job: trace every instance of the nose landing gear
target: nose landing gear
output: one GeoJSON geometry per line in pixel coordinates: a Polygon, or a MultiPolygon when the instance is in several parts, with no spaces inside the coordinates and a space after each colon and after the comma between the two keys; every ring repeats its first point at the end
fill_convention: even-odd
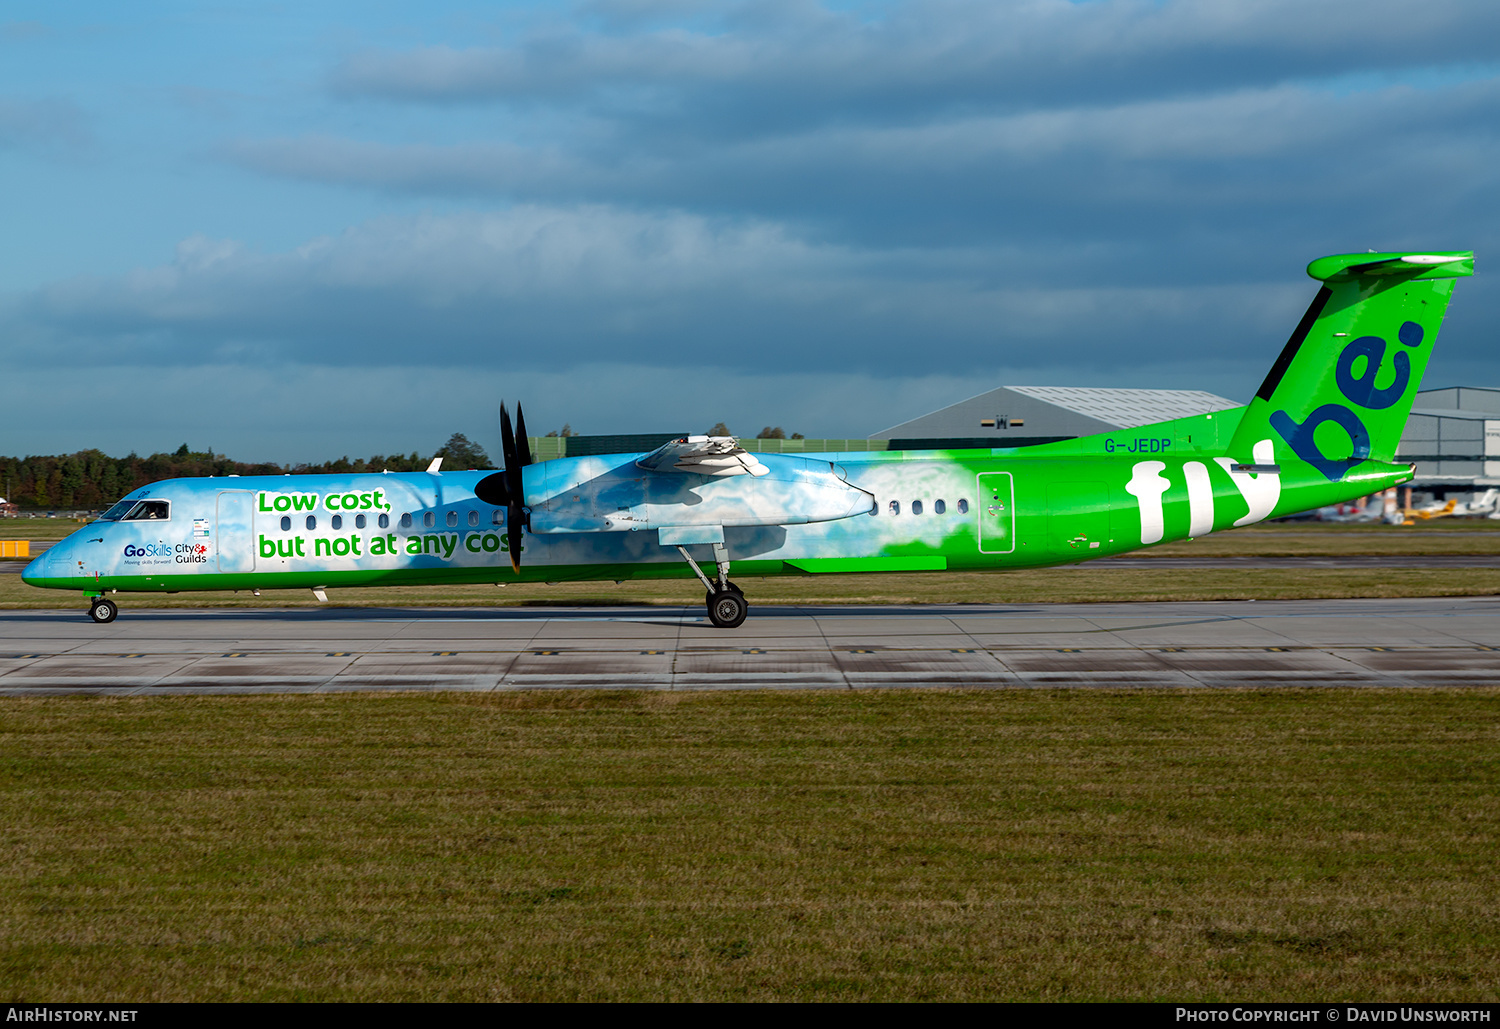
{"type": "Polygon", "coordinates": [[[91,601],[89,616],[97,624],[107,624],[113,621],[118,613],[118,606],[112,601],[103,597],[94,597],[91,601]]]}

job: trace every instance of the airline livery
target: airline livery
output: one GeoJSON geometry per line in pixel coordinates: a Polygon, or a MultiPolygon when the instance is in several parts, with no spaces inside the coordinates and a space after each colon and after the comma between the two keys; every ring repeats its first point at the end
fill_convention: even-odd
{"type": "Polygon", "coordinates": [[[515,430],[501,406],[505,470],[414,473],[176,479],[135,490],[99,518],[33,560],[22,577],[33,586],[82,592],[97,623],[114,620],[117,593],[308,588],[358,586],[698,578],[714,625],[735,628],[747,617],[746,598],[730,576],[1030,568],[1105,557],[1365,496],[1412,479],[1414,466],[1395,462],[1395,452],[1456,280],[1473,273],[1471,252],[1342,254],[1315,260],[1306,270],[1322,287],[1248,407],[1026,448],[786,455],[748,453],[731,437],[685,437],[649,452],[531,462],[521,410],[515,430]]]}

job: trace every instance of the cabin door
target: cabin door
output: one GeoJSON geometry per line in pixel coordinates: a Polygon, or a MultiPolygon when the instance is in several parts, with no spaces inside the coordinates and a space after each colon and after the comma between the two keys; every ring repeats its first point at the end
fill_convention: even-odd
{"type": "Polygon", "coordinates": [[[253,493],[241,491],[219,492],[217,500],[216,538],[213,542],[217,557],[217,570],[222,573],[242,573],[255,571],[255,555],[253,493]]]}
{"type": "Polygon", "coordinates": [[[1011,472],[982,473],[977,476],[978,492],[976,510],[979,521],[979,548],[982,553],[1011,553],[1015,551],[1014,514],[1014,487],[1011,472]]]}

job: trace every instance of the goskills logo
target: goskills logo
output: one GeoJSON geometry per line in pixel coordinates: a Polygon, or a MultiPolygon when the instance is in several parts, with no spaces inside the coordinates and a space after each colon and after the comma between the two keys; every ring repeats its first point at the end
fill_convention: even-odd
{"type": "Polygon", "coordinates": [[[125,557],[166,557],[172,554],[173,546],[162,544],[147,544],[142,546],[126,545],[123,552],[125,557]]]}

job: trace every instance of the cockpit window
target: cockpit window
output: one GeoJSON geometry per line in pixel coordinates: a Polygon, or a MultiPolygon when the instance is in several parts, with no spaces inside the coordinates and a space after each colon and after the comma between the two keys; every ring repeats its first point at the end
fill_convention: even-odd
{"type": "Polygon", "coordinates": [[[99,520],[106,520],[111,521],[121,519],[130,509],[134,507],[137,501],[128,499],[121,501],[114,505],[101,515],[99,516],[99,520]]]}
{"type": "Polygon", "coordinates": [[[120,520],[152,520],[159,521],[168,519],[170,515],[170,502],[162,500],[143,500],[136,503],[120,520]]]}

